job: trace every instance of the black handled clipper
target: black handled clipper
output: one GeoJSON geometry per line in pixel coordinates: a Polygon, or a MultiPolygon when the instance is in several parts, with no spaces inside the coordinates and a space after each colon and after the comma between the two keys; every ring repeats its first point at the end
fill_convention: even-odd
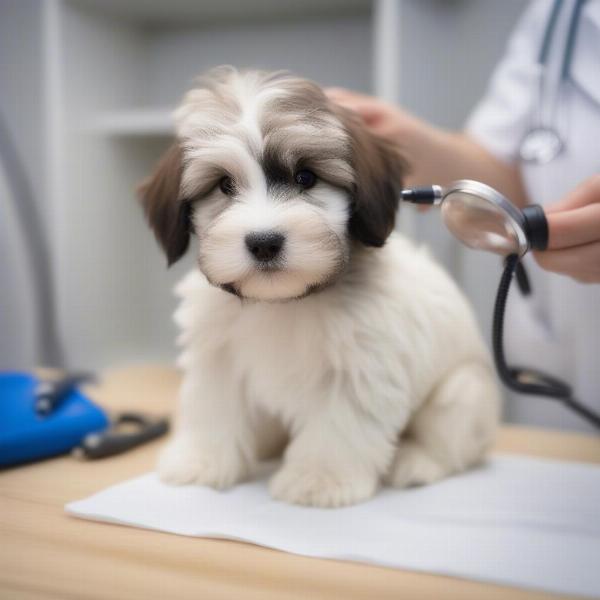
{"type": "Polygon", "coordinates": [[[164,418],[155,419],[135,412],[125,412],[117,415],[111,428],[103,432],[90,434],[83,439],[80,445],[73,450],[73,456],[82,459],[94,459],[103,458],[119,454],[159,437],[168,432],[169,426],[168,420],[164,418]],[[133,431],[120,431],[121,426],[133,426],[133,431]]]}

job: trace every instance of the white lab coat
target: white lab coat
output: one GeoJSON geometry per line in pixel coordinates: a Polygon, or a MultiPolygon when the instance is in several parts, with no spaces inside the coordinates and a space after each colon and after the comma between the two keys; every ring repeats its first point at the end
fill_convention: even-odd
{"type": "MultiPolygon", "coordinates": [[[[574,387],[577,398],[600,412],[600,285],[582,284],[567,277],[545,272],[528,256],[526,266],[532,282],[533,297],[524,300],[515,287],[511,292],[507,314],[506,337],[508,362],[518,365],[537,367],[566,380],[574,387]]],[[[555,125],[566,144],[563,153],[547,165],[519,164],[530,201],[543,205],[558,200],[586,178],[600,172],[600,0],[587,0],[581,12],[569,77],[562,84],[555,125]]],[[[467,124],[468,133],[496,156],[506,161],[517,161],[520,143],[531,125],[536,110],[537,62],[543,37],[553,2],[549,0],[537,0],[529,6],[510,39],[506,53],[493,75],[487,92],[472,114],[467,124]]],[[[592,427],[559,405],[550,401],[513,394],[508,400],[507,415],[510,420],[547,426],[593,431],[592,427]]],[[[550,51],[550,68],[563,58],[550,51]]]]}

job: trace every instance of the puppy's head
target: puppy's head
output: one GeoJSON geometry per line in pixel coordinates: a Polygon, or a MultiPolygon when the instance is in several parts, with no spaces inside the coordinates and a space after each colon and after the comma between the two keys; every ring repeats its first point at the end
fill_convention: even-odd
{"type": "Polygon", "coordinates": [[[148,219],[171,264],[179,259],[187,249],[191,233],[198,237],[198,265],[211,283],[245,298],[280,300],[301,297],[332,282],[348,262],[353,241],[369,246],[381,247],[393,228],[404,163],[393,146],[367,131],[356,116],[330,102],[316,84],[284,73],[240,72],[230,68],[218,68],[199,81],[199,86],[188,93],[175,114],[177,138],[148,180],[140,188],[140,197],[148,219]]]}

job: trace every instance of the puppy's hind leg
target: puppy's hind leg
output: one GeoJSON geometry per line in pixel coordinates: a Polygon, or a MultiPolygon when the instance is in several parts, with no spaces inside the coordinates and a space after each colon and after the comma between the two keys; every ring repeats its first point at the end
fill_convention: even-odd
{"type": "Polygon", "coordinates": [[[493,442],[499,414],[500,395],[491,366],[474,362],[462,364],[450,372],[436,387],[421,409],[415,414],[400,442],[394,459],[386,477],[386,482],[396,487],[404,487],[432,483],[452,474],[463,471],[479,462],[493,442]]]}

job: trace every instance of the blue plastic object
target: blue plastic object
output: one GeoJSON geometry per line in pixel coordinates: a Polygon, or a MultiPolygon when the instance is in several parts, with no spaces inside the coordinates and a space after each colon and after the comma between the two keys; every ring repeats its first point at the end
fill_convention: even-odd
{"type": "Polygon", "coordinates": [[[7,466],[40,459],[68,452],[80,443],[83,437],[89,433],[101,431],[109,427],[109,419],[105,413],[78,390],[73,390],[49,416],[40,416],[36,413],[34,403],[34,391],[39,379],[30,374],[20,373],[0,373],[0,466],[7,466]]]}

